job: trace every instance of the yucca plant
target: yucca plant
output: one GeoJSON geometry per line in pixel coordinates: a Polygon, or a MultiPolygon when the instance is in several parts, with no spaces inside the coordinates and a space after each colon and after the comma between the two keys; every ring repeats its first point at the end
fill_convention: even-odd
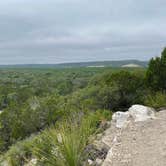
{"type": "Polygon", "coordinates": [[[0,157],[0,165],[4,166],[5,164],[9,166],[19,166],[23,165],[28,166],[80,166],[86,158],[84,149],[89,142],[91,137],[95,133],[99,131],[97,129],[100,123],[100,122],[110,117],[112,112],[104,110],[98,110],[98,111],[91,113],[86,112],[82,113],[75,113],[71,114],[67,120],[64,119],[55,125],[37,135],[35,135],[25,140],[19,142],[10,148],[4,155],[0,157]]]}
{"type": "Polygon", "coordinates": [[[84,149],[87,144],[89,136],[95,131],[96,125],[98,120],[96,116],[91,114],[92,115],[85,116],[83,117],[75,116],[69,120],[63,121],[58,127],[49,129],[48,131],[44,132],[42,139],[41,137],[41,142],[39,142],[33,146],[33,151],[35,155],[39,158],[39,161],[40,165],[55,166],[53,165],[62,166],[77,166],[81,165],[82,160],[82,156],[84,149]]]}

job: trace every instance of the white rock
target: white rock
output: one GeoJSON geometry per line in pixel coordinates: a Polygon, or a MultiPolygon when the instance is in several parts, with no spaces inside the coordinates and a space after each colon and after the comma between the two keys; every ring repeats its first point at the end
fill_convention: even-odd
{"type": "Polygon", "coordinates": [[[126,126],[126,123],[127,125],[129,121],[128,118],[131,117],[133,118],[135,122],[140,121],[145,121],[149,119],[154,119],[155,117],[155,110],[152,108],[141,105],[135,105],[131,106],[127,112],[117,112],[113,114],[112,119],[116,124],[117,129],[118,128],[122,128],[126,126]]]}
{"type": "MultiPolygon", "coordinates": [[[[141,105],[133,105],[132,108],[131,106],[127,112],[117,112],[113,114],[112,119],[113,124],[115,123],[117,128],[122,128],[124,129],[128,123],[133,121],[134,120],[135,122],[140,121],[145,121],[149,119],[154,119],[155,117],[155,110],[152,108],[141,105]]],[[[104,137],[102,138],[102,142],[110,148],[105,159],[102,164],[102,166],[109,166],[114,165],[114,160],[120,158],[121,152],[122,151],[118,152],[117,150],[119,145],[123,146],[123,142],[121,141],[123,138],[121,130],[118,130],[114,131],[114,129],[108,128],[105,133],[104,137]],[[110,137],[112,136],[112,133],[114,133],[114,137],[110,137]],[[113,131],[115,132],[112,132],[113,131]]],[[[131,163],[132,158],[131,154],[127,153],[128,154],[124,154],[124,156],[122,160],[118,162],[121,162],[121,165],[130,165],[131,163]]],[[[135,135],[133,135],[134,144],[137,140],[135,135]]],[[[131,130],[133,130],[137,131],[135,128],[135,127],[130,126],[131,130]]],[[[134,152],[136,156],[139,152],[134,152]]],[[[165,154],[163,153],[162,155],[164,156],[165,154]]],[[[121,146],[120,149],[118,150],[121,150],[121,146]]],[[[133,124],[131,123],[130,123],[131,125],[133,124]]],[[[114,128],[116,127],[114,126],[113,126],[114,128]]],[[[134,133],[136,133],[135,131],[134,133]]]]}
{"type": "Polygon", "coordinates": [[[88,160],[88,164],[91,165],[93,164],[93,161],[89,159],[88,160]]]}
{"type": "Polygon", "coordinates": [[[32,164],[37,164],[37,159],[35,158],[34,157],[31,161],[32,164]]]}
{"type": "Polygon", "coordinates": [[[36,158],[32,158],[27,164],[24,164],[24,166],[33,166],[31,165],[35,166],[37,163],[37,159],[36,158]]]}
{"type": "Polygon", "coordinates": [[[121,128],[125,126],[127,124],[129,116],[129,113],[127,112],[117,112],[113,114],[112,119],[114,122],[115,120],[116,126],[117,128],[121,128]]]}
{"type": "Polygon", "coordinates": [[[130,107],[128,111],[130,116],[133,117],[133,118],[135,122],[140,121],[145,121],[149,119],[154,119],[155,117],[155,110],[152,108],[141,105],[132,105],[134,106],[130,107]]]}
{"type": "Polygon", "coordinates": [[[101,165],[103,161],[101,159],[97,158],[96,161],[95,161],[97,166],[101,165]]]}

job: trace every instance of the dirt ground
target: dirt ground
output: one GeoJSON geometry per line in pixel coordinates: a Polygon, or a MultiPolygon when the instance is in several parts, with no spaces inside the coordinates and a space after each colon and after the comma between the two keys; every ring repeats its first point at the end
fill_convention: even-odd
{"type": "Polygon", "coordinates": [[[149,120],[142,122],[129,122],[129,123],[126,128],[122,129],[110,129],[107,130],[104,137],[102,138],[102,142],[105,142],[106,144],[110,144],[110,149],[104,162],[101,166],[166,166],[166,110],[161,111],[156,113],[156,118],[151,120],[149,120]],[[113,133],[114,131],[114,136],[112,135],[113,133]],[[110,137],[109,135],[110,132],[110,137]]]}

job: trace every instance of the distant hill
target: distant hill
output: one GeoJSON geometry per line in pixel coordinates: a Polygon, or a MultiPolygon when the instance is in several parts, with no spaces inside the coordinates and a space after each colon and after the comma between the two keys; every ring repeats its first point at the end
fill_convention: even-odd
{"type": "Polygon", "coordinates": [[[0,68],[67,68],[84,67],[125,67],[123,66],[128,67],[125,65],[134,64],[136,66],[143,67],[147,67],[148,63],[147,61],[131,60],[121,60],[119,61],[104,61],[88,62],[82,62],[70,63],[54,64],[26,64],[10,65],[0,65],[0,68]]]}

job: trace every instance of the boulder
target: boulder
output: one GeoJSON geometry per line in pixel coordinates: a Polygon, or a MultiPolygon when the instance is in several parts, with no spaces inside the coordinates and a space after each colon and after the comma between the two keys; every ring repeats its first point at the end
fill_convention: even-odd
{"type": "Polygon", "coordinates": [[[117,112],[113,114],[112,119],[112,120],[115,124],[117,128],[121,128],[126,127],[126,126],[130,120],[129,119],[130,116],[135,122],[141,121],[145,121],[149,119],[154,119],[155,117],[155,110],[153,108],[141,105],[134,105],[130,107],[128,111],[124,112],[117,112]]]}
{"type": "Polygon", "coordinates": [[[125,126],[127,123],[128,119],[130,115],[129,116],[129,112],[117,112],[113,114],[112,119],[116,124],[117,129],[118,128],[121,128],[125,126]]]}
{"type": "Polygon", "coordinates": [[[152,108],[141,105],[134,105],[130,107],[128,111],[129,115],[133,118],[135,122],[141,121],[145,121],[149,119],[154,119],[155,117],[155,110],[152,108]]]}
{"type": "Polygon", "coordinates": [[[94,162],[92,160],[88,159],[88,165],[93,165],[94,162]]]}

